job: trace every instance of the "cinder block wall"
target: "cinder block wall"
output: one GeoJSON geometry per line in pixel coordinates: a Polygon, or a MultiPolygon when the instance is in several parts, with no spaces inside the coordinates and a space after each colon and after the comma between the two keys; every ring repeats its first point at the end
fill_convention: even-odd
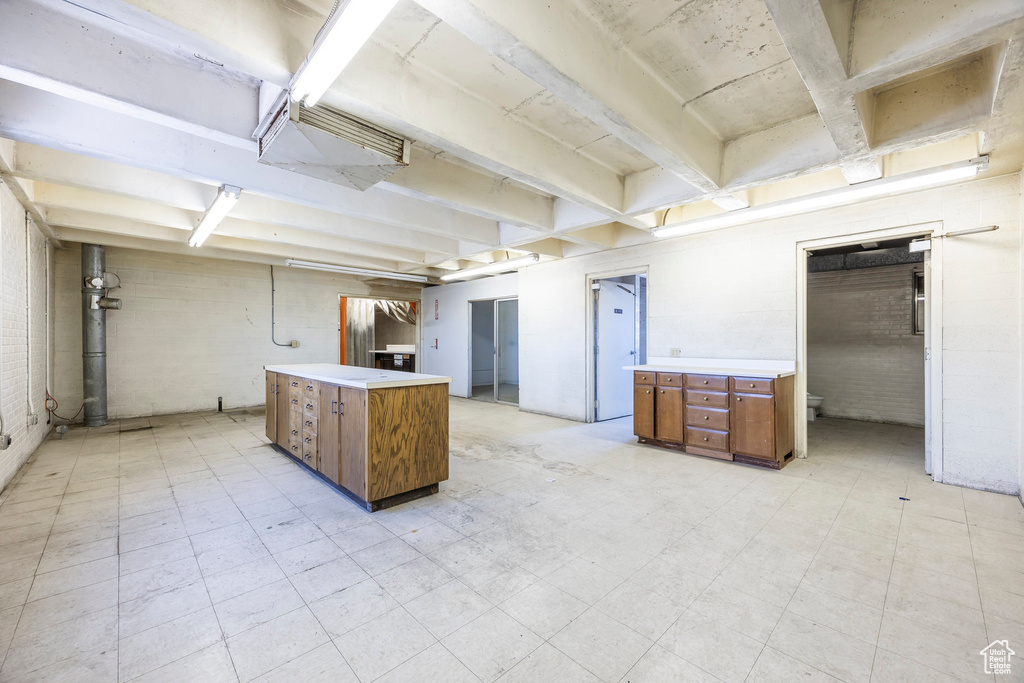
{"type": "MultiPolygon", "coordinates": [[[[225,408],[262,405],[265,400],[265,364],[339,362],[339,295],[419,300],[420,286],[371,285],[345,276],[276,266],[276,341],[283,344],[299,339],[300,347],[276,346],[271,339],[271,292],[270,265],[107,247],[107,270],[121,277],[121,287],[110,294],[123,300],[123,309],[107,313],[108,414],[111,419],[217,409],[217,397],[223,397],[225,408]]],[[[56,351],[54,383],[62,409],[72,414],[82,405],[80,284],[81,256],[78,248],[57,252],[56,290],[56,351]]]]}
{"type": "Polygon", "coordinates": [[[581,420],[587,415],[586,367],[590,357],[586,347],[587,275],[648,268],[648,354],[668,357],[671,348],[680,348],[684,357],[795,360],[797,344],[797,242],[940,221],[948,231],[998,224],[998,231],[950,239],[943,243],[943,482],[1009,493],[1021,491],[1021,349],[1022,345],[1021,276],[1021,177],[1012,174],[736,228],[693,235],[532,266],[520,271],[521,409],[581,420]]]}
{"type": "Polygon", "coordinates": [[[913,273],[923,268],[918,264],[808,274],[807,299],[808,327],[808,392],[826,397],[821,412],[826,416],[921,426],[925,423],[924,382],[924,335],[914,335],[912,327],[913,273]]]}
{"type": "Polygon", "coordinates": [[[51,425],[46,424],[45,396],[46,366],[48,353],[46,333],[47,311],[47,262],[51,259],[46,240],[33,223],[26,234],[26,219],[24,209],[7,187],[0,181],[0,312],[2,335],[0,342],[0,412],[3,418],[3,431],[12,437],[11,447],[0,452],[0,492],[4,489],[46,435],[51,425]],[[38,417],[35,425],[29,424],[29,416],[33,413],[38,417]]]}

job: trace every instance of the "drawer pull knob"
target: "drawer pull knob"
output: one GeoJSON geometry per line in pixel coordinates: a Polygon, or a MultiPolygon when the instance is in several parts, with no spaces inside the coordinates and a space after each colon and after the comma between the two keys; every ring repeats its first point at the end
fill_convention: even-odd
{"type": "Polygon", "coordinates": [[[704,420],[709,420],[709,416],[705,415],[704,418],[704,420]]]}
{"type": "Polygon", "coordinates": [[[650,390],[647,390],[646,393],[649,394],[650,394],[650,390]]]}
{"type": "Polygon", "coordinates": [[[292,404],[297,404],[298,402],[298,400],[297,399],[293,399],[291,400],[292,404]]]}
{"type": "Polygon", "coordinates": [[[704,380],[703,383],[705,385],[709,384],[708,383],[708,380],[704,380]]]}
{"type": "Polygon", "coordinates": [[[704,397],[703,398],[704,401],[708,401],[708,397],[706,396],[704,397]]]}
{"type": "Polygon", "coordinates": [[[709,439],[708,437],[703,437],[703,439],[706,443],[709,439]]]}
{"type": "Polygon", "coordinates": [[[663,394],[665,393],[664,390],[661,390],[660,393],[663,394]]]}
{"type": "Polygon", "coordinates": [[[642,376],[642,380],[647,380],[647,377],[646,376],[642,376]]]}
{"type": "Polygon", "coordinates": [[[297,381],[293,381],[291,384],[291,386],[296,387],[298,386],[298,382],[297,381]]]}
{"type": "Polygon", "coordinates": [[[749,384],[750,388],[755,388],[755,384],[753,383],[749,384]]]}
{"type": "Polygon", "coordinates": [[[742,402],[742,397],[737,397],[737,402],[742,402]]]}

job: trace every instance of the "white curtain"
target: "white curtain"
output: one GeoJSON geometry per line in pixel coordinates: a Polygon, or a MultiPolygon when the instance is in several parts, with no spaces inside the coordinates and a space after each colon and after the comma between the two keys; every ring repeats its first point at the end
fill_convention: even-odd
{"type": "Polygon", "coordinates": [[[375,349],[375,327],[374,320],[376,304],[374,300],[350,297],[347,303],[347,335],[346,354],[347,364],[351,366],[366,367],[374,367],[373,357],[370,352],[375,349]]]}

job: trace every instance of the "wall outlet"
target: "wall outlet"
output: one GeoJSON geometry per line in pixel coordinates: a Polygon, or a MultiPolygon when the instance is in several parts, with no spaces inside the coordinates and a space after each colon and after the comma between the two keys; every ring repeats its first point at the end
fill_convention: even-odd
{"type": "Polygon", "coordinates": [[[670,351],[670,356],[674,358],[677,358],[681,357],[681,349],[677,348],[671,348],[670,351]]]}
{"type": "Polygon", "coordinates": [[[0,434],[0,450],[5,450],[10,447],[12,440],[10,435],[6,434],[0,434]]]}
{"type": "Polygon", "coordinates": [[[299,340],[292,340],[291,343],[291,347],[294,348],[299,348],[300,344],[299,340]]]}
{"type": "Polygon", "coordinates": [[[29,414],[27,417],[28,426],[33,426],[38,424],[38,414],[29,414]]]}

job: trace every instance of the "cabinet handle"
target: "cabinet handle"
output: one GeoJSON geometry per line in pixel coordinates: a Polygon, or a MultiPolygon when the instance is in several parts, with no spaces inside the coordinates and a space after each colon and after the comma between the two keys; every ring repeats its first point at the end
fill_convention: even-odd
{"type": "Polygon", "coordinates": [[[704,380],[703,383],[705,385],[709,384],[708,383],[708,380],[704,380]]]}
{"type": "Polygon", "coordinates": [[[292,430],[292,435],[298,436],[298,430],[292,430]]]}
{"type": "Polygon", "coordinates": [[[647,380],[647,377],[646,376],[642,376],[642,380],[647,380]]]}
{"type": "Polygon", "coordinates": [[[750,388],[755,388],[755,384],[753,383],[749,384],[750,388]]]}
{"type": "Polygon", "coordinates": [[[338,403],[337,401],[333,401],[331,402],[332,406],[331,413],[333,415],[337,415],[338,413],[337,409],[338,403]]]}
{"type": "Polygon", "coordinates": [[[296,387],[298,386],[298,382],[297,381],[293,381],[292,383],[291,381],[291,386],[296,387]]]}
{"type": "Polygon", "coordinates": [[[291,403],[293,404],[297,404],[298,402],[298,400],[293,398],[292,400],[291,398],[291,403]]]}
{"type": "Polygon", "coordinates": [[[649,394],[650,394],[650,390],[647,390],[646,393],[649,394]]]}
{"type": "Polygon", "coordinates": [[[307,403],[306,405],[306,409],[308,410],[312,410],[314,406],[310,403],[307,403]]]}
{"type": "Polygon", "coordinates": [[[660,393],[663,394],[665,393],[664,390],[661,390],[660,393]]]}
{"type": "Polygon", "coordinates": [[[704,420],[709,420],[709,416],[705,415],[704,418],[704,420]]]}
{"type": "Polygon", "coordinates": [[[703,398],[704,401],[708,401],[708,397],[706,396],[704,397],[703,398]]]}
{"type": "Polygon", "coordinates": [[[742,402],[742,397],[737,397],[737,402],[742,402]]]}
{"type": "Polygon", "coordinates": [[[344,402],[339,402],[338,405],[339,412],[337,413],[340,415],[344,415],[344,402]]]}
{"type": "Polygon", "coordinates": [[[706,443],[709,439],[708,437],[703,437],[703,439],[706,443]]]}

